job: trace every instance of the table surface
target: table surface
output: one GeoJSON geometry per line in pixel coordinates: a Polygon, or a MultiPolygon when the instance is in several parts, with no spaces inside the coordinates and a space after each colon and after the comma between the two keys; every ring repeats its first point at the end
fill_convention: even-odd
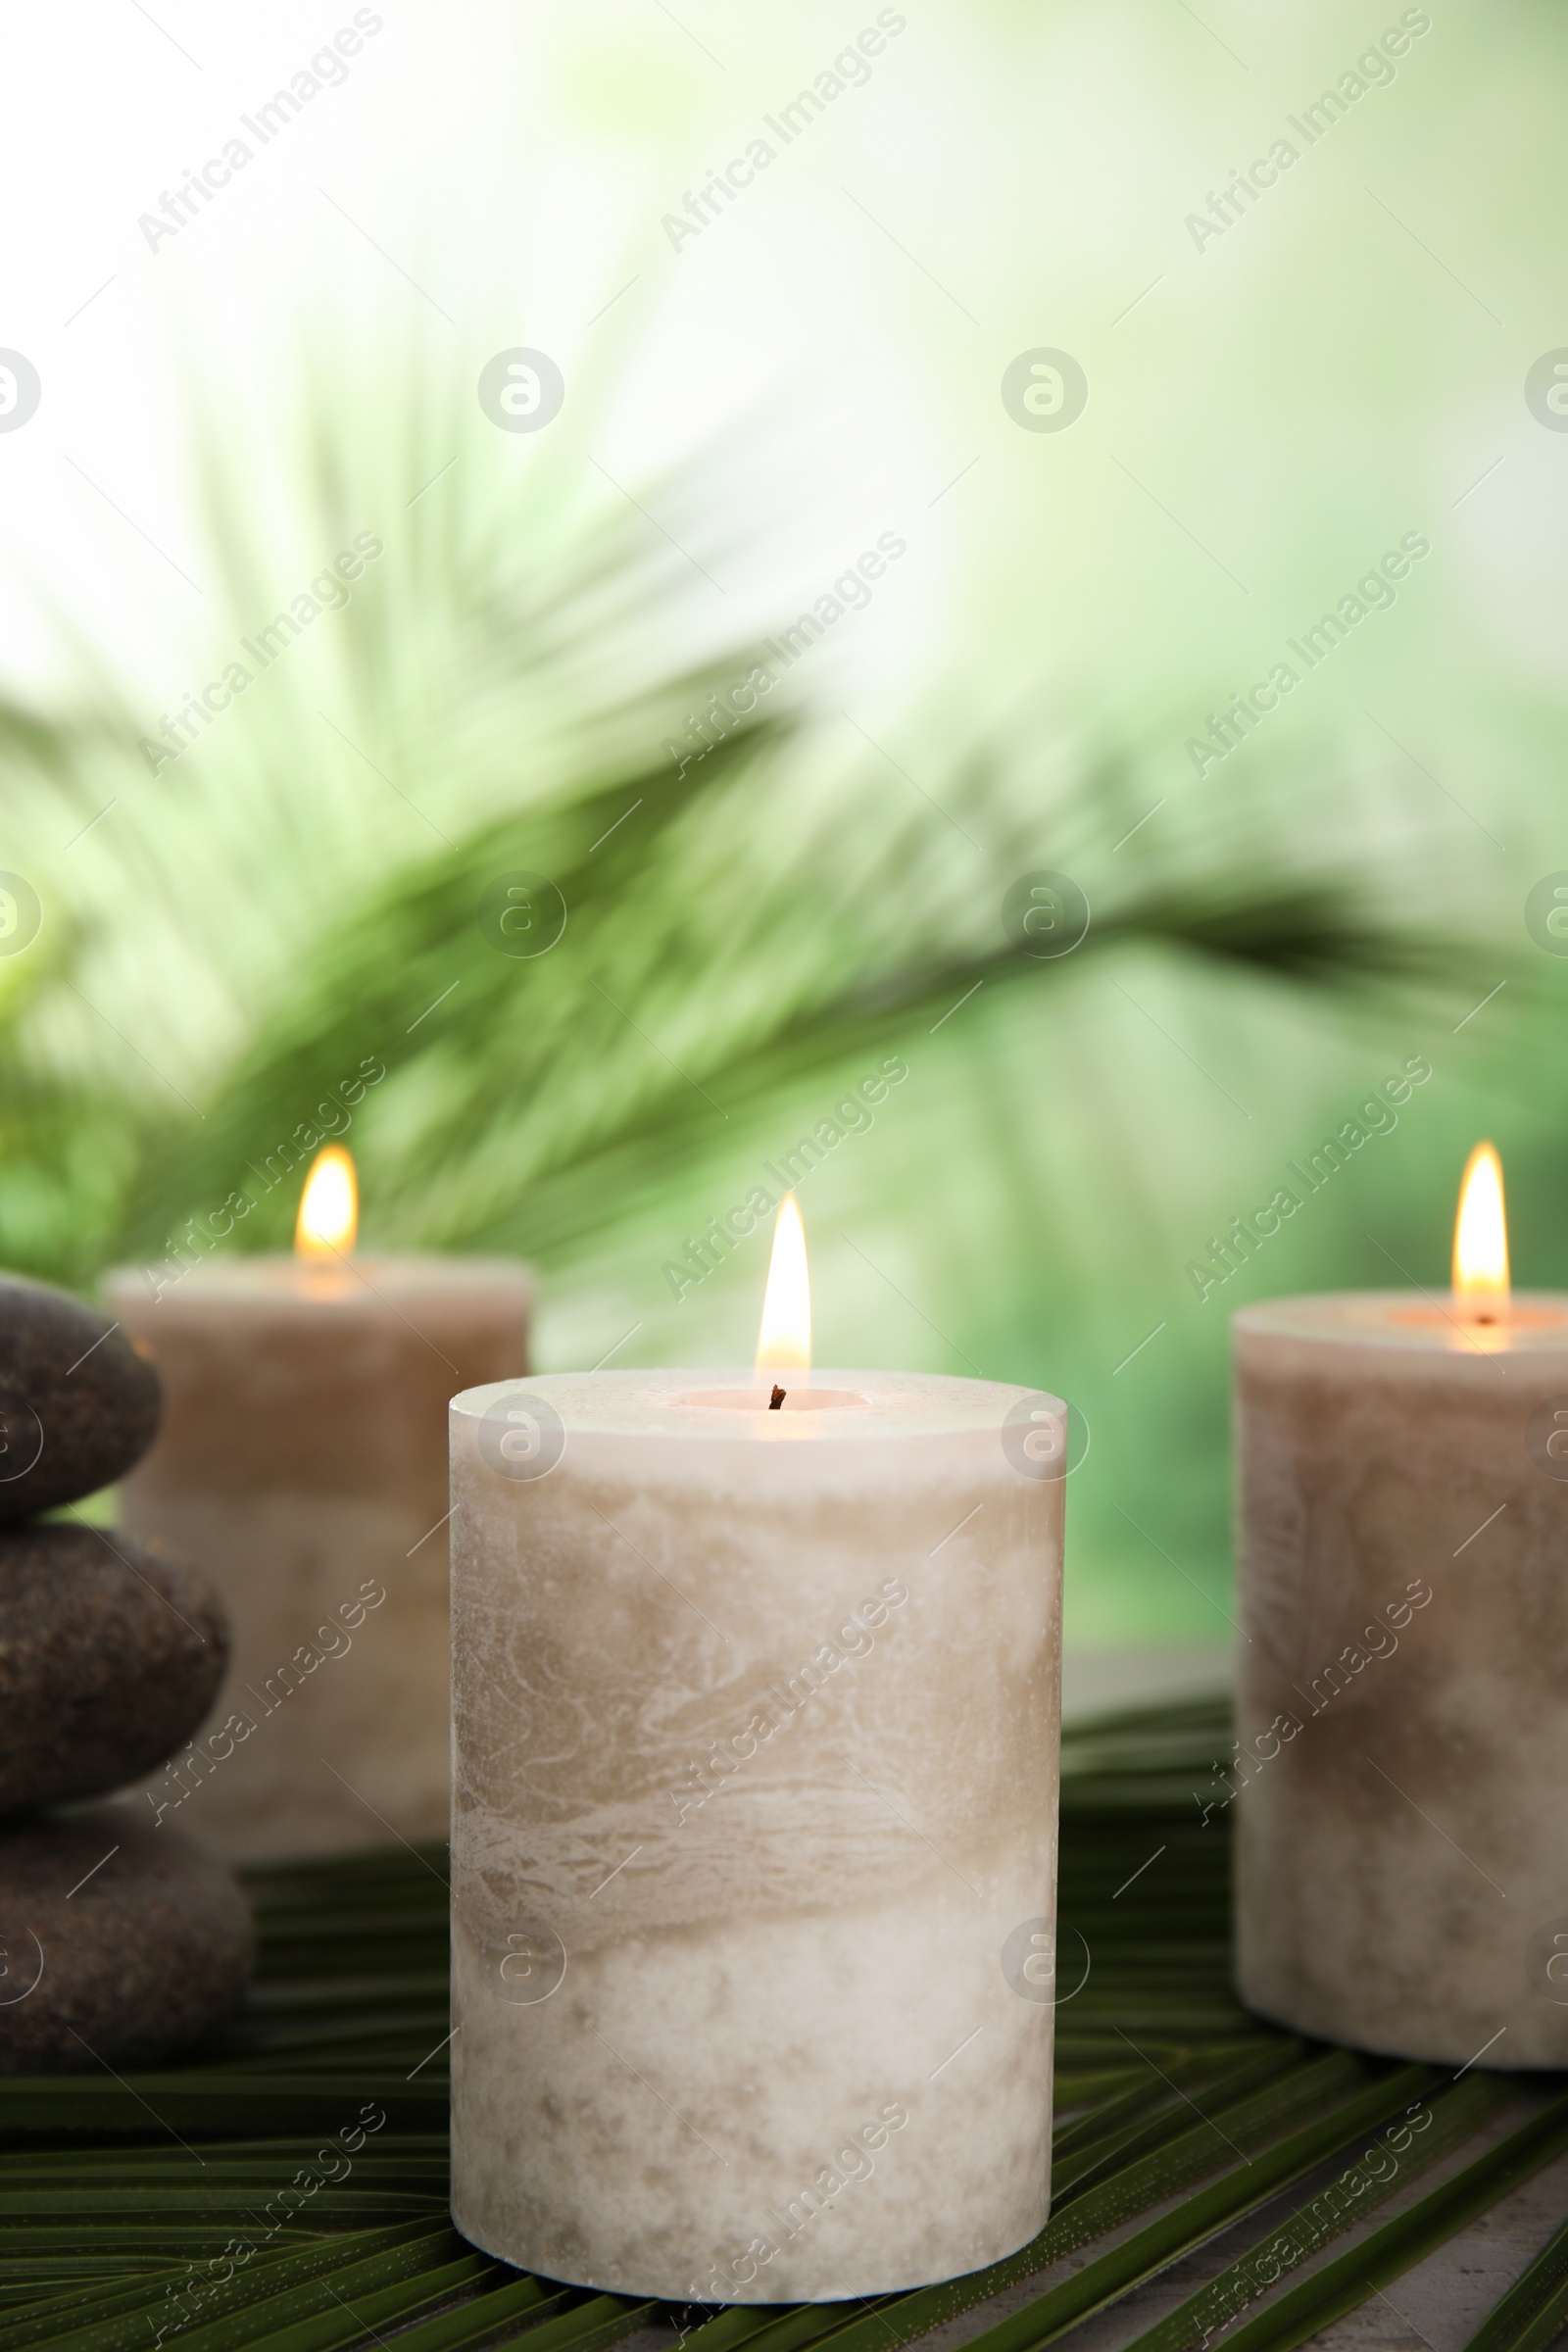
{"type": "Polygon", "coordinates": [[[1235,1646],[1230,1641],[1213,1642],[1067,1647],[1062,1668],[1062,1721],[1068,1727],[1094,1717],[1132,1707],[1228,1695],[1234,1686],[1235,1646]]]}

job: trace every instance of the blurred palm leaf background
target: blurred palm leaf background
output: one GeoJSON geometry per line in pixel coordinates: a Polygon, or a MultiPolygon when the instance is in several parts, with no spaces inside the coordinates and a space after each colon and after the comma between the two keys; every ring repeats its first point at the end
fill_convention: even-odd
{"type": "MultiPolygon", "coordinates": [[[[498,434],[473,400],[474,353],[338,322],[257,431],[212,383],[190,391],[207,603],[176,685],[119,641],[78,644],[71,685],[0,709],[8,854],[44,900],[37,941],[0,963],[0,1261],[83,1287],[111,1260],[157,1261],[223,1204],[363,1062],[387,1069],[353,1114],[368,1247],[519,1251],[544,1270],[541,1362],[744,1361],[753,1347],[766,1235],[689,1284],[666,1271],[806,1134],[848,1128],[804,1185],[821,1361],[971,1371],[1067,1393],[1092,1439],[1074,1486],[1068,1630],[1080,1640],[1227,1636],[1226,1312],[1259,1292],[1443,1278],[1457,1171],[1481,1131],[1504,1149],[1521,1280],[1568,1283],[1568,1111],[1555,1046],[1562,968],[1525,931],[1524,897],[1554,855],[1564,688],[1544,618],[1478,633],[1561,496],[1517,381],[1550,328],[1518,283],[1501,341],[1363,208],[1358,124],[1241,242],[1194,261],[1178,193],[1269,112],[1261,83],[1218,86],[1200,31],[1162,18],[1139,46],[1086,8],[1042,22],[1002,7],[927,28],[897,117],[858,94],[839,189],[826,128],[793,200],[854,248],[823,296],[840,323],[874,281],[884,343],[918,329],[929,497],[906,535],[942,599],[900,607],[901,660],[868,659],[873,621],[854,612],[788,667],[763,645],[824,591],[791,537],[809,468],[772,411],[688,435],[680,460],[617,461],[622,386],[675,296],[657,193],[746,114],[656,26],[621,33],[613,71],[589,76],[597,16],[559,37],[552,101],[578,149],[642,157],[653,212],[621,304],[547,434],[498,434]],[[1430,567],[1254,739],[1199,777],[1185,742],[1408,527],[1434,536],[1430,567]],[[1435,1076],[1241,1273],[1200,1299],[1187,1267],[1409,1056],[1435,1076]],[[364,533],[384,551],[174,760],[142,749],[265,626],[364,533]],[[1094,398],[1070,435],[1020,435],[995,390],[1017,349],[1059,338],[1084,352],[1094,398]],[[1094,910],[1083,945],[1055,960],[1019,953],[1003,924],[1006,891],[1040,869],[1069,873],[1094,910]],[[554,881],[568,908],[561,943],[532,961],[497,954],[478,911],[486,890],[520,869],[554,881]],[[922,76],[985,95],[997,167],[951,231],[961,108],[910,144],[922,76]],[[1162,137],[1141,180],[1072,140],[1073,89],[1116,87],[1118,110],[1162,137]],[[777,683],[699,760],[702,715],[760,661],[777,683]],[[1498,446],[1525,486],[1495,524],[1461,495],[1498,446]],[[916,277],[843,204],[858,188],[931,265],[916,277]],[[890,1055],[909,1071],[865,1119],[833,1105],[890,1055]],[[1355,351],[1354,425],[1334,426],[1347,365],[1328,320],[1355,351]],[[1076,240],[1047,254],[1030,224],[1071,217],[1076,240]]],[[[1377,163],[1446,252],[1482,245],[1421,139],[1454,109],[1495,161],[1484,197],[1514,228],[1530,95],[1511,82],[1509,137],[1492,125],[1496,70],[1473,28],[1422,50],[1379,105],[1377,163]]],[[[1311,76],[1359,23],[1339,11],[1274,28],[1311,76]]],[[[222,1246],[286,1247],[295,1192],[277,1185],[222,1246]]],[[[799,31],[757,30],[756,91],[794,87],[799,31]]]]}

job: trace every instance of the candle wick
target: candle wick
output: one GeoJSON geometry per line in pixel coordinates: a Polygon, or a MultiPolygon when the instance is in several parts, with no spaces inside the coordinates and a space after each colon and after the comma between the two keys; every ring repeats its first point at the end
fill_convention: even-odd
{"type": "Polygon", "coordinates": [[[768,1409],[776,1411],[781,1407],[787,1393],[783,1387],[773,1384],[770,1400],[768,1409]]]}

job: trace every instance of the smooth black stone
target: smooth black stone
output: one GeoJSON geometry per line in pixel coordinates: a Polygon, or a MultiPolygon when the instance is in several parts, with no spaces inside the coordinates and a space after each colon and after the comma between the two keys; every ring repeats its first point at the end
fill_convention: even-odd
{"type": "Polygon", "coordinates": [[[198,2042],[243,1996],[254,1961],[254,1933],[248,1904],[230,1874],[172,1826],[155,1827],[127,1807],[107,1806],[63,1818],[35,1819],[0,1830],[0,2076],[153,2067],[198,2042]]]}
{"type": "Polygon", "coordinates": [[[159,1377],[106,1315],[64,1292],[14,1276],[0,1277],[0,1524],[12,1523],[88,1494],[120,1479],[145,1453],[157,1430],[161,1406],[159,1377]]]}
{"type": "Polygon", "coordinates": [[[139,1778],[169,1756],[203,1721],[221,1685],[229,1654],[227,1619],[212,1587],[198,1572],[167,1563],[120,1533],[59,1523],[0,1532],[0,1815],[98,1795],[139,1778]]]}

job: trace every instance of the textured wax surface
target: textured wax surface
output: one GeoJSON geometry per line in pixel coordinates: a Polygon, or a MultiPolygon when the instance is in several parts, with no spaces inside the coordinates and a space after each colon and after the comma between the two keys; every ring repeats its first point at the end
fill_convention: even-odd
{"type": "Polygon", "coordinates": [[[152,1798],[233,1858],[257,1860],[445,1835],[449,1795],[446,1400],[467,1380],[507,1376],[524,1367],[531,1280],[524,1268],[476,1260],[371,1260],[323,1269],[266,1259],[196,1269],[154,1299],[139,1273],[112,1278],[114,1305],[162,1371],[167,1407],[159,1442],[122,1491],[123,1525],[208,1572],[226,1605],[233,1628],[233,1668],[193,1752],[147,1784],[152,1798]]]}
{"type": "Polygon", "coordinates": [[[1544,1466],[1554,1399],[1568,1411],[1568,1334],[1474,1353],[1445,1331],[1426,1346],[1303,1332],[1298,1307],[1313,1301],[1245,1311],[1236,1324],[1242,1621],[1239,1704],[1238,1936],[1242,1991],[1257,2009],[1302,2031],[1395,2054],[1463,2064],[1488,2043],[1488,2067],[1568,2066],[1568,1988],[1546,1971],[1568,1944],[1568,1486],[1544,1466]]]}
{"type": "Polygon", "coordinates": [[[511,1479],[485,1453],[489,1393],[454,1402],[454,2210],[464,2231],[505,2258],[585,2284],[662,2296],[778,2301],[877,2291],[968,2270],[1028,2240],[1047,2213],[1052,2006],[1003,1973],[1008,1936],[1054,1916],[1061,1485],[1019,1474],[1001,1443],[1002,1418],[1027,1392],[882,1374],[821,1373],[820,1386],[871,1395],[873,1409],[778,1416],[675,1403],[744,1375],[633,1374],[526,1383],[564,1422],[564,1452],[546,1476],[511,1479]]]}

